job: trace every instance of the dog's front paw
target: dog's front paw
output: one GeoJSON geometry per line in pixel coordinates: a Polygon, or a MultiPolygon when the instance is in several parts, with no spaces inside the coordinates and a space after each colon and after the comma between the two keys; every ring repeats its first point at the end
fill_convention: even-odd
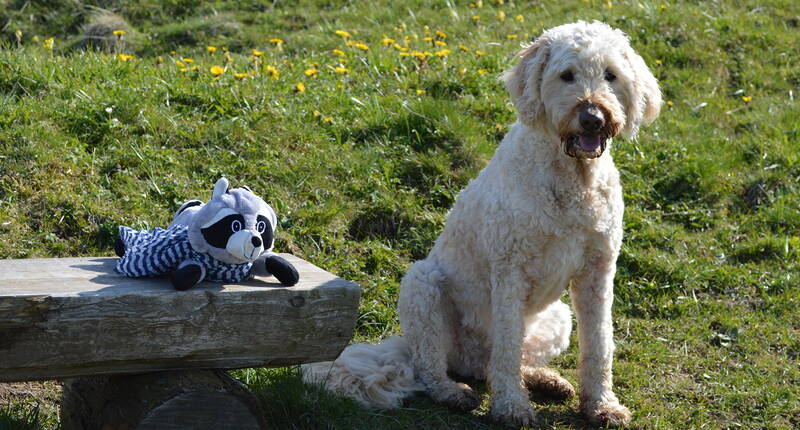
{"type": "Polygon", "coordinates": [[[539,420],[534,409],[526,398],[524,402],[505,402],[499,401],[493,403],[489,414],[492,420],[507,426],[516,428],[523,427],[533,427],[538,426],[539,420]]]}
{"type": "Polygon", "coordinates": [[[447,390],[439,394],[436,399],[450,408],[462,412],[468,412],[478,407],[481,402],[480,396],[471,388],[467,385],[462,383],[452,384],[453,385],[447,390]]]}
{"type": "Polygon", "coordinates": [[[626,426],[631,422],[632,415],[628,408],[618,403],[610,403],[591,402],[580,405],[582,412],[591,424],[602,426],[610,426],[619,427],[626,426]]]}

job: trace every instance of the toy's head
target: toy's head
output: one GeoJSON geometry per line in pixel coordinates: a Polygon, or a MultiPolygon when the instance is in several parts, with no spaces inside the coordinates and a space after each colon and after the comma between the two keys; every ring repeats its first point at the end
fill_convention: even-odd
{"type": "Polygon", "coordinates": [[[229,183],[224,177],[216,182],[211,200],[194,211],[187,223],[190,244],[197,252],[206,253],[227,264],[240,264],[255,260],[263,253],[271,250],[273,246],[276,215],[272,208],[247,188],[228,189],[229,183]]]}

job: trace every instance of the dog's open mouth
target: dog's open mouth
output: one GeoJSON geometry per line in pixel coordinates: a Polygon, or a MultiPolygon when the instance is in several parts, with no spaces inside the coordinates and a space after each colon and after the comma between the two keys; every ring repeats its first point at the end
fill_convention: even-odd
{"type": "Polygon", "coordinates": [[[607,138],[602,135],[589,135],[569,134],[563,138],[564,148],[566,154],[572,157],[579,158],[597,158],[604,152],[607,142],[607,138]]]}

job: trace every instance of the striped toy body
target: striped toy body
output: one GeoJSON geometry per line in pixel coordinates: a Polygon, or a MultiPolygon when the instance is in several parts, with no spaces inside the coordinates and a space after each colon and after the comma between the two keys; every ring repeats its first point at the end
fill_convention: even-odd
{"type": "Polygon", "coordinates": [[[119,229],[119,237],[124,244],[125,253],[118,262],[116,268],[117,272],[130,277],[158,276],[171,273],[178,269],[184,262],[193,262],[203,267],[205,280],[217,282],[240,282],[252,277],[253,261],[240,264],[228,264],[220,261],[206,254],[196,252],[191,246],[188,235],[188,227],[184,225],[172,225],[166,229],[158,228],[151,230],[137,230],[122,226],[119,229]]]}

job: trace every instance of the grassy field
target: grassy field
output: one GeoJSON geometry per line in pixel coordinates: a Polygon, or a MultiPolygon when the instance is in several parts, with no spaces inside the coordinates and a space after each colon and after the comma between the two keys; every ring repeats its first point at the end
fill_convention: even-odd
{"type": "MultiPolygon", "coordinates": [[[[275,206],[280,222],[276,250],[291,252],[362,286],[363,294],[355,339],[373,341],[398,331],[395,307],[399,279],[412,261],[427,254],[458,191],[486,164],[515,115],[497,76],[512,64],[519,45],[550,26],[579,19],[604,21],[627,32],[660,81],[666,102],[660,118],[635,141],[616,140],[612,153],[623,177],[626,203],[625,236],[616,282],[616,393],[634,413],[634,425],[643,428],[797,428],[800,424],[800,109],[800,4],[792,0],[691,1],[388,1],[98,1],[0,1],[0,258],[111,255],[117,225],[147,228],[166,225],[179,204],[189,198],[206,198],[214,181],[224,174],[235,186],[246,184],[275,206]]],[[[272,428],[496,429],[485,417],[489,401],[472,414],[454,414],[419,397],[397,411],[369,411],[302,385],[294,369],[247,369],[233,373],[261,394],[272,428]]],[[[52,385],[36,394],[0,396],[0,429],[58,428],[52,385]]],[[[583,428],[574,399],[566,404],[539,404],[547,428],[583,428]]],[[[553,364],[575,383],[576,346],[553,364]]]]}

